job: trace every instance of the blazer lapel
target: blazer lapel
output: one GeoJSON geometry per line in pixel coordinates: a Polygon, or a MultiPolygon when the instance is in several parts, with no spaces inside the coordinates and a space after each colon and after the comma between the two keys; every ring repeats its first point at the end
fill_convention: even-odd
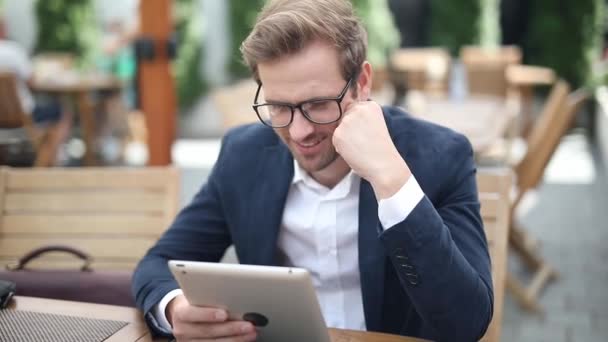
{"type": "Polygon", "coordinates": [[[384,249],[379,239],[379,231],[378,206],[376,198],[370,183],[362,179],[360,187],[359,214],[359,234],[358,238],[359,258],[359,264],[364,312],[367,330],[375,331],[379,331],[381,327],[384,281],[384,276],[386,256],[384,249]]]}
{"type": "Polygon", "coordinates": [[[248,263],[264,265],[277,265],[277,240],[285,204],[290,185],[293,178],[293,159],[287,148],[281,142],[265,148],[262,154],[256,175],[258,182],[250,198],[250,216],[248,236],[248,263]]]}

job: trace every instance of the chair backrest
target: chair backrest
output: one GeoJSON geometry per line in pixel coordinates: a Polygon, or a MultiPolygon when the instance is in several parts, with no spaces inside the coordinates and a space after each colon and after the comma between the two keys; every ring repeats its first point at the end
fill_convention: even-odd
{"type": "Polygon", "coordinates": [[[516,46],[503,46],[496,49],[488,49],[478,46],[464,46],[460,52],[460,57],[464,67],[465,67],[469,94],[474,95],[486,95],[506,97],[508,86],[506,75],[507,66],[511,65],[520,64],[522,60],[522,54],[520,49],[516,46]]]}
{"type": "Polygon", "coordinates": [[[580,90],[568,95],[570,87],[565,81],[559,80],[554,86],[539,117],[532,128],[528,141],[528,148],[525,155],[515,169],[517,177],[518,190],[521,195],[530,189],[536,187],[541,180],[545,169],[560,141],[571,125],[575,115],[583,104],[588,95],[585,91],[580,90]]]}
{"type": "Polygon", "coordinates": [[[403,48],[395,50],[390,57],[390,64],[393,71],[406,73],[407,87],[410,90],[416,90],[425,92],[429,94],[444,95],[448,93],[449,74],[450,70],[451,58],[448,50],[444,48],[432,47],[434,48],[403,48]]]}
{"type": "Polygon", "coordinates": [[[6,129],[23,127],[25,123],[23,119],[24,118],[23,111],[20,100],[18,96],[15,76],[11,73],[2,72],[0,75],[0,128],[6,128],[6,129]]]}
{"type": "Polygon", "coordinates": [[[501,168],[485,169],[478,170],[477,179],[478,189],[481,206],[481,213],[488,244],[492,267],[492,277],[494,293],[494,313],[492,321],[485,335],[482,340],[491,342],[500,340],[506,278],[507,269],[508,239],[510,207],[509,192],[511,188],[513,176],[511,169],[501,168]]]}
{"type": "MultiPolygon", "coordinates": [[[[24,254],[36,248],[47,245],[66,245],[78,248],[93,257],[93,269],[133,269],[136,263],[169,225],[178,210],[178,171],[172,168],[143,168],[139,169],[121,168],[40,168],[26,169],[0,168],[0,266],[15,262],[24,254]]],[[[50,255],[31,265],[47,268],[71,268],[81,265],[74,258],[63,255],[50,255]]]]}
{"type": "Polygon", "coordinates": [[[212,92],[211,96],[216,107],[221,116],[221,121],[222,131],[225,132],[236,126],[249,123],[258,122],[258,119],[252,107],[253,102],[257,88],[257,83],[251,79],[246,79],[231,85],[218,88],[212,92]]]}

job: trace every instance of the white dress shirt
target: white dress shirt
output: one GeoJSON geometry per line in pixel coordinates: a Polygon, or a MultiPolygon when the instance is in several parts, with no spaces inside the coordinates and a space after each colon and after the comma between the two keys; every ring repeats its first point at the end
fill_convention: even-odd
{"type": "MultiPolygon", "coordinates": [[[[287,197],[278,240],[278,248],[284,258],[283,265],[305,268],[310,272],[324,318],[328,327],[358,330],[366,330],[363,307],[358,258],[358,217],[360,177],[351,172],[344,177],[336,186],[330,189],[318,183],[294,162],[294,176],[287,197]]],[[[400,190],[390,198],[379,201],[378,212],[380,222],[385,230],[404,220],[420,201],[424,195],[413,174],[400,190]]],[[[170,331],[171,327],[165,316],[165,308],[170,301],[182,292],[178,289],[168,293],[155,308],[154,315],[161,327],[170,331]]]]}

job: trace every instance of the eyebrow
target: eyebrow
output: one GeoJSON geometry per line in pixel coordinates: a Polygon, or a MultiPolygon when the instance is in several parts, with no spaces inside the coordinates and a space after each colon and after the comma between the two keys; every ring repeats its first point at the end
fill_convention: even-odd
{"type": "Polygon", "coordinates": [[[262,104],[266,103],[267,104],[275,104],[286,105],[297,106],[306,103],[319,101],[324,100],[335,100],[340,96],[326,96],[322,97],[315,97],[302,101],[296,102],[296,103],[281,101],[274,100],[270,99],[266,100],[262,104]]]}

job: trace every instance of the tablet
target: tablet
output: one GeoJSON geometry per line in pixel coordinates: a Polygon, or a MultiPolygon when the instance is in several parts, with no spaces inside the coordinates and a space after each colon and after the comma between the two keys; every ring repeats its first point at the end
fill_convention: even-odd
{"type": "Polygon", "coordinates": [[[258,342],[308,341],[330,342],[330,337],[323,318],[309,272],[302,268],[229,264],[171,260],[168,265],[190,304],[197,306],[205,306],[222,308],[228,311],[230,319],[251,321],[258,330],[258,342]]]}

